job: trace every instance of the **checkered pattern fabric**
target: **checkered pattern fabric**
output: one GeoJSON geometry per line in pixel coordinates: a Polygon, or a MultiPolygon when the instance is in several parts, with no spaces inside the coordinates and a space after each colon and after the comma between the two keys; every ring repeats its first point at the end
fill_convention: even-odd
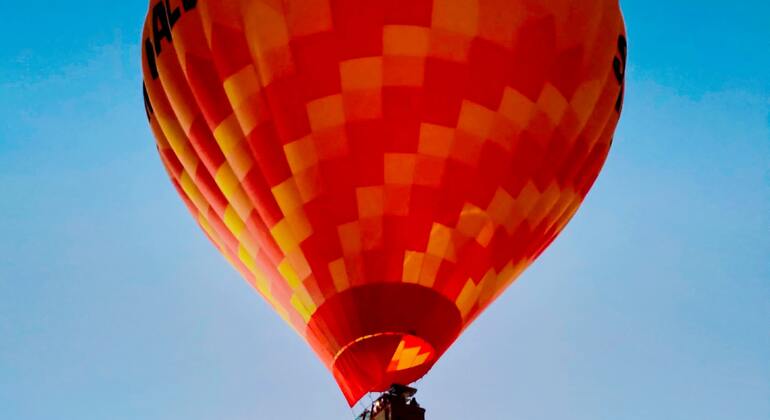
{"type": "Polygon", "coordinates": [[[597,176],[608,153],[621,107],[626,54],[625,31],[617,0],[152,0],[143,32],[145,104],[160,156],[180,196],[215,246],[310,345],[333,373],[351,405],[366,392],[387,388],[391,382],[409,383],[424,375],[461,332],[553,241],[576,211],[597,176]]]}

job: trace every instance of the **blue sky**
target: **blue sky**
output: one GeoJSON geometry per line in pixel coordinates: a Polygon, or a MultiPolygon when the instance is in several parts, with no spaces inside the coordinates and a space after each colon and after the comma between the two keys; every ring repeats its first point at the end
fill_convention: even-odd
{"type": "MultiPolygon", "coordinates": [[[[770,419],[770,71],[770,5],[754,0],[726,2],[681,0],[676,5],[624,0],[630,43],[628,94],[624,114],[607,165],[581,211],[544,256],[468,331],[421,382],[418,399],[429,408],[429,419],[514,418],[533,420],[770,419]]],[[[186,213],[162,171],[141,105],[138,38],[145,2],[2,2],[0,65],[0,418],[12,420],[129,420],[279,419],[302,416],[333,420],[353,417],[332,379],[308,349],[214,251],[186,213]]]]}

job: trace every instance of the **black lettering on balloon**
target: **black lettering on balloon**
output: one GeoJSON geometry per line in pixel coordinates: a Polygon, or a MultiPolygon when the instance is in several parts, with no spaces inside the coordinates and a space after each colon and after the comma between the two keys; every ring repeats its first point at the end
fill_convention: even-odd
{"type": "Polygon", "coordinates": [[[148,120],[152,120],[151,119],[154,114],[153,108],[151,103],[149,97],[146,86],[146,85],[143,81],[142,85],[143,95],[144,105],[147,117],[148,120]]]}
{"type": "Polygon", "coordinates": [[[152,79],[155,80],[159,77],[156,58],[154,47],[150,39],[146,38],[144,42],[145,54],[144,54],[147,60],[147,63],[152,79]]]}
{"type": "Polygon", "coordinates": [[[179,6],[172,8],[170,4],[170,0],[165,0],[165,5],[168,15],[169,24],[172,29],[181,16],[181,11],[179,6]]]}
{"type": "Polygon", "coordinates": [[[181,9],[179,5],[172,7],[172,0],[159,0],[152,8],[151,14],[152,26],[152,38],[148,37],[144,42],[145,55],[147,59],[147,64],[153,80],[158,78],[157,56],[158,58],[162,51],[162,43],[164,39],[170,44],[173,42],[172,29],[183,16],[183,11],[187,12],[197,7],[197,0],[181,0],[181,9]]]}
{"type": "Polygon", "coordinates": [[[618,53],[613,60],[613,70],[618,83],[620,84],[620,90],[615,106],[616,111],[618,112],[622,111],[625,86],[625,79],[627,56],[627,38],[623,35],[618,36],[618,46],[617,44],[618,53]]]}
{"type": "Polygon", "coordinates": [[[153,7],[152,16],[153,38],[153,42],[156,56],[159,56],[162,50],[161,42],[165,38],[170,44],[172,41],[172,36],[167,11],[164,2],[160,1],[153,7]]]}

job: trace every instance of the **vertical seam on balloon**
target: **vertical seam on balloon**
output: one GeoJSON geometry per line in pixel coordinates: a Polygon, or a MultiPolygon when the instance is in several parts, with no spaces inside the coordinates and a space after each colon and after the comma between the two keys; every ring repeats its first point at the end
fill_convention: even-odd
{"type": "MultiPolygon", "coordinates": [[[[176,47],[174,47],[174,52],[173,57],[169,57],[171,60],[173,65],[175,65],[178,71],[184,79],[186,83],[187,82],[185,73],[181,67],[181,63],[179,61],[178,53],[176,47]]],[[[195,148],[190,142],[187,132],[183,128],[180,132],[184,133],[184,140],[190,145],[198,160],[198,167],[202,164],[199,152],[195,148]]],[[[203,165],[207,175],[211,177],[212,184],[215,189],[224,197],[224,195],[219,186],[213,179],[213,174],[212,176],[210,171],[203,165]]],[[[176,114],[177,111],[173,105],[172,101],[165,97],[165,90],[161,90],[160,93],[164,94],[164,98],[168,104],[170,109],[172,113],[176,114]]],[[[195,100],[196,99],[192,92],[189,91],[189,85],[182,85],[181,88],[188,89],[187,94],[195,100]]],[[[165,86],[164,79],[168,76],[164,77],[162,73],[158,79],[161,86],[165,86]]],[[[197,117],[193,121],[200,118],[203,118],[203,115],[200,109],[196,106],[198,113],[197,117]]],[[[219,222],[226,226],[222,217],[224,217],[224,214],[218,214],[219,222]]],[[[191,179],[195,179],[195,173],[190,174],[191,179]]],[[[211,205],[210,197],[206,197],[210,207],[211,205]]],[[[178,116],[172,121],[178,124],[178,116]]],[[[231,250],[232,253],[237,256],[237,250],[231,250]]],[[[230,231],[231,235],[235,236],[235,232],[230,231]]],[[[245,224],[243,220],[240,221],[245,224]]],[[[188,104],[189,107],[192,104],[188,104]]],[[[268,300],[272,302],[269,298],[268,300]]],[[[204,214],[207,212],[203,212],[204,214]]]]}
{"type": "MultiPolygon", "coordinates": [[[[265,105],[277,131],[276,118],[280,117],[279,113],[274,112],[274,103],[264,90],[271,83],[265,83],[265,78],[263,69],[262,69],[252,53],[251,46],[253,41],[249,38],[244,36],[247,45],[250,46],[249,56],[251,60],[251,64],[259,78],[260,83],[263,88],[259,94],[263,96],[265,105]]],[[[310,313],[309,318],[304,324],[305,331],[303,335],[307,335],[309,330],[316,328],[311,325],[309,321],[313,313],[324,303],[323,302],[313,302],[315,307],[312,313],[310,313]]],[[[289,28],[285,18],[286,14],[283,2],[280,2],[281,11],[281,15],[287,28],[289,28]]],[[[307,259],[304,252],[300,246],[299,241],[295,238],[299,252],[302,254],[303,258],[307,259]]],[[[303,206],[299,206],[299,210],[304,218],[309,221],[303,206]]],[[[302,279],[299,288],[307,289],[303,282],[307,279],[302,279]]],[[[289,178],[281,182],[287,182],[295,178],[293,172],[289,178]]],[[[261,164],[258,162],[259,169],[263,176],[265,176],[261,164]]],[[[285,221],[290,214],[283,214],[283,209],[280,209],[285,221]]],[[[245,22],[242,21],[241,24],[244,29],[242,32],[245,36],[245,22]]],[[[241,9],[243,12],[243,2],[241,2],[241,9]]],[[[307,298],[313,301],[313,297],[309,296],[307,298]]],[[[283,151],[283,147],[280,148],[284,153],[285,158],[285,151],[283,151]]],[[[241,13],[241,16],[245,16],[245,13],[241,13]]],[[[292,294],[296,292],[296,290],[292,290],[292,294]]],[[[271,187],[271,194],[274,194],[271,187]]],[[[295,232],[291,233],[295,236],[295,232]]],[[[280,133],[275,133],[280,136],[280,133]]]]}
{"type": "MultiPolygon", "coordinates": [[[[193,215],[197,222],[217,248],[224,254],[226,259],[230,261],[241,274],[248,279],[255,276],[247,270],[244,272],[243,264],[239,265],[233,260],[233,251],[220,236],[216,229],[211,226],[211,219],[207,215],[210,206],[204,209],[196,205],[182,186],[182,179],[185,174],[189,175],[183,167],[180,172],[180,176],[175,175],[170,169],[165,159],[161,157],[165,169],[169,176],[179,187],[178,192],[192,204],[195,211],[193,215]],[[210,226],[210,230],[206,228],[201,220],[205,221],[210,226]]],[[[193,183],[190,187],[198,191],[197,186],[193,183]]],[[[155,135],[162,135],[161,131],[155,135]]]]}
{"type": "MultiPolygon", "coordinates": [[[[203,30],[204,36],[207,37],[209,58],[214,65],[220,85],[211,88],[221,89],[229,105],[229,115],[219,124],[223,124],[229,117],[234,117],[238,124],[239,132],[241,136],[240,142],[247,142],[247,135],[244,126],[235,109],[235,105],[225,91],[223,85],[225,81],[216,65],[215,57],[211,48],[212,39],[208,39],[207,32],[203,30]]],[[[242,180],[238,178],[239,186],[250,203],[253,209],[256,213],[254,218],[256,223],[268,231],[271,229],[265,224],[263,216],[258,209],[261,205],[258,199],[247,192],[243,188],[241,184],[242,180]]],[[[249,156],[252,161],[252,167],[247,171],[247,175],[253,171],[265,180],[256,157],[249,153],[249,156]]],[[[252,234],[252,239],[258,242],[261,248],[266,248],[272,246],[257,232],[250,231],[252,234]]],[[[283,280],[276,284],[273,282],[268,282],[271,289],[276,288],[283,289],[284,291],[291,292],[283,280]]],[[[225,151],[217,141],[217,145],[228,165],[231,161],[225,151]]],[[[273,259],[269,253],[266,253],[267,257],[276,267],[282,261],[273,259]]],[[[258,264],[262,270],[270,272],[274,271],[274,267],[264,267],[263,264],[258,264]]],[[[202,14],[207,12],[209,8],[203,7],[198,12],[202,14]]],[[[203,15],[198,20],[203,27],[203,15]]],[[[255,260],[258,259],[258,255],[251,255],[255,260]]],[[[210,19],[213,27],[214,21],[213,17],[210,19]]],[[[293,311],[293,308],[284,308],[284,309],[293,311]]],[[[211,124],[208,124],[210,130],[212,129],[211,124]]],[[[211,3],[207,7],[214,7],[211,3]]]]}
{"type": "MultiPolygon", "coordinates": [[[[524,220],[530,226],[531,234],[536,236],[532,242],[533,246],[529,246],[526,255],[528,259],[532,260],[538,249],[544,248],[543,246],[548,240],[550,226],[555,223],[549,222],[543,227],[543,223],[547,222],[555,207],[559,204],[559,200],[557,200],[543,210],[544,218],[534,225],[530,224],[529,220],[524,220]],[[533,247],[536,243],[538,247],[533,247]]],[[[568,161],[567,157],[575,150],[579,138],[585,133],[586,128],[585,123],[568,142],[570,147],[565,154],[565,158],[556,165],[555,172],[557,173],[562,170],[568,161]]],[[[596,20],[595,31],[595,37],[590,41],[585,45],[596,46],[597,41],[602,35],[602,31],[599,30],[607,17],[604,9],[600,9],[602,14],[600,18],[596,20]]],[[[585,65],[590,65],[591,59],[594,55],[601,55],[601,49],[596,49],[586,48],[586,54],[592,54],[585,58],[579,70],[583,71],[585,65]],[[594,50],[594,54],[590,53],[594,50]]],[[[603,86],[598,95],[594,105],[598,104],[606,89],[607,81],[611,74],[611,69],[608,67],[605,74],[603,86]]],[[[547,198],[545,193],[550,186],[545,186],[546,190],[539,191],[541,195],[533,205],[533,208],[537,208],[543,204],[547,198]]],[[[577,195],[578,187],[569,185],[559,185],[554,179],[551,183],[557,185],[562,192],[566,189],[573,189],[577,195]]],[[[549,140],[549,145],[557,134],[559,126],[564,118],[566,112],[554,126],[554,131],[549,140]]],[[[543,162],[533,173],[533,177],[540,173],[548,165],[543,162]]],[[[593,120],[595,107],[586,121],[593,120]]],[[[587,152],[589,156],[594,147],[595,139],[591,147],[587,152]]],[[[568,99],[567,106],[571,111],[571,104],[568,99]]]]}
{"type": "MultiPolygon", "coordinates": [[[[601,147],[607,147],[607,152],[609,152],[609,142],[604,140],[611,136],[617,123],[617,119],[613,119],[615,111],[615,107],[609,107],[607,115],[603,120],[602,129],[598,131],[584,157],[573,172],[576,174],[584,174],[587,166],[593,163],[594,153],[601,147]]],[[[550,241],[554,240],[559,228],[565,226],[568,222],[576,213],[578,209],[576,205],[568,205],[546,229],[544,233],[550,241]],[[557,231],[552,231],[555,226],[557,231]]],[[[581,196],[583,190],[587,192],[591,185],[595,182],[598,177],[598,172],[595,176],[580,180],[579,184],[574,185],[576,197],[575,201],[580,202],[585,198],[581,196]]],[[[612,84],[611,73],[609,70],[608,75],[603,86],[602,93],[596,103],[608,98],[611,99],[613,90],[609,88],[612,84]]],[[[545,248],[542,244],[539,248],[534,251],[536,254],[540,252],[545,248]]],[[[599,119],[592,114],[589,119],[599,119]]],[[[602,159],[606,159],[606,153],[602,159]]]]}
{"type": "MultiPolygon", "coordinates": [[[[597,147],[600,139],[603,135],[605,130],[601,130],[593,140],[587,143],[591,145],[587,150],[584,157],[581,161],[574,173],[582,173],[585,168],[585,162],[597,147]]],[[[567,222],[561,219],[569,211],[572,206],[568,204],[560,214],[555,215],[555,219],[546,226],[543,234],[545,241],[551,234],[551,229],[555,226],[564,226],[567,222]]],[[[594,107],[606,96],[611,79],[611,69],[608,65],[602,86],[603,86],[594,103],[594,107]]],[[[581,188],[578,185],[570,186],[575,192],[575,200],[579,202],[583,199],[580,195],[581,188]]],[[[611,123],[614,109],[614,108],[608,112],[604,126],[611,123]]],[[[584,125],[574,138],[577,139],[584,135],[587,128],[585,123],[584,125]]],[[[596,120],[596,107],[585,121],[596,120]]],[[[590,45],[595,46],[599,38],[603,35],[601,31],[597,31],[597,37],[590,45]]],[[[567,155],[574,150],[577,143],[574,139],[570,142],[572,148],[568,151],[567,155]]],[[[606,17],[604,12],[602,18],[597,19],[599,28],[606,17]]],[[[594,49],[596,55],[602,56],[601,49],[594,49]]],[[[566,162],[562,162],[558,170],[563,170],[566,162]]],[[[555,206],[552,206],[547,213],[553,212],[555,206]]],[[[541,226],[533,226],[533,229],[537,229],[541,226]]],[[[614,17],[610,15],[608,19],[613,19],[614,17]]],[[[590,61],[592,57],[589,57],[587,61],[590,61]]],[[[571,216],[566,217],[571,218],[571,216]]]]}
{"type": "MultiPolygon", "coordinates": [[[[184,189],[182,188],[181,178],[187,173],[183,166],[180,172],[180,176],[177,176],[171,169],[161,153],[161,160],[166,171],[169,177],[179,186],[178,191],[189,203],[191,203],[195,211],[193,215],[199,225],[198,217],[205,218],[205,210],[200,208],[184,189]]],[[[216,231],[206,232],[211,239],[218,248],[225,252],[226,247],[216,231]]],[[[158,126],[158,131],[154,134],[159,137],[159,142],[163,141],[167,141],[164,136],[162,130],[158,126]]],[[[198,189],[193,183],[192,187],[198,189]]],[[[170,144],[167,143],[169,147],[172,151],[170,144]]]]}
{"type": "MultiPolygon", "coordinates": [[[[249,55],[251,63],[259,77],[261,85],[266,89],[269,84],[264,82],[264,73],[251,51],[252,45],[254,41],[249,38],[244,36],[246,43],[250,47],[249,55]]],[[[304,322],[303,337],[312,334],[317,337],[326,337],[328,336],[317,330],[317,327],[310,320],[304,322]]],[[[272,99],[262,90],[264,97],[265,106],[267,107],[268,113],[275,123],[275,119],[281,116],[274,111],[275,107],[272,99]]],[[[286,15],[284,2],[281,0],[281,14],[284,19],[284,23],[286,24],[285,19],[286,15]]],[[[327,338],[327,342],[320,344],[325,344],[324,348],[329,353],[331,353],[331,349],[327,348],[330,340],[327,338]]],[[[322,302],[316,304],[314,314],[323,303],[322,302]]],[[[243,32],[245,36],[245,24],[242,19],[241,25],[244,29],[243,32]]],[[[305,218],[308,219],[303,207],[301,210],[305,218]]],[[[243,12],[243,1],[240,1],[241,11],[243,12]]],[[[262,167],[258,164],[259,169],[263,176],[262,167]]],[[[242,18],[245,14],[245,13],[241,13],[242,18]]],[[[312,319],[312,313],[309,318],[312,319]]],[[[287,215],[283,214],[285,218],[287,215]]],[[[302,252],[303,256],[304,258],[304,252],[302,252]]]]}
{"type": "MultiPolygon", "coordinates": [[[[543,245],[549,242],[550,228],[554,226],[559,221],[557,217],[562,215],[550,215],[559,204],[560,200],[558,199],[542,211],[544,215],[540,222],[536,225],[531,227],[532,232],[535,233],[542,229],[541,225],[545,224],[549,219],[553,218],[553,222],[549,222],[545,227],[541,235],[538,236],[538,243],[542,242],[537,248],[544,248],[543,245]]],[[[569,142],[572,147],[564,154],[569,157],[569,153],[573,150],[576,143],[575,139],[579,138],[586,128],[584,127],[576,133],[569,142]]],[[[601,35],[600,31],[598,31],[604,18],[604,17],[595,20],[596,24],[592,26],[597,30],[596,35],[592,43],[585,45],[595,45],[596,41],[601,35]]],[[[533,205],[533,208],[536,208],[544,203],[547,198],[544,193],[548,189],[542,191],[540,196],[533,205]]],[[[604,86],[598,95],[597,102],[598,103],[599,98],[603,96],[610,76],[610,70],[608,69],[603,85],[604,86]]],[[[564,194],[564,189],[568,188],[576,190],[575,191],[576,198],[580,188],[577,186],[572,187],[564,186],[558,186],[560,190],[560,194],[564,194]]],[[[587,156],[592,153],[596,146],[596,141],[594,141],[591,148],[587,152],[587,156]]],[[[483,303],[485,306],[492,303],[499,295],[499,293],[494,293],[498,295],[494,297],[488,302],[483,303]]],[[[564,207],[562,214],[567,211],[573,206],[567,203],[564,207]]],[[[544,164],[540,164],[538,168],[532,175],[535,176],[538,172],[536,171],[542,170],[544,164]]],[[[564,116],[563,114],[559,122],[554,124],[554,128],[557,129],[564,116]]],[[[524,256],[524,260],[530,261],[533,259],[528,256],[524,256]]],[[[468,320],[465,326],[466,328],[473,320],[468,320]]],[[[593,117],[593,111],[592,114],[587,120],[591,120],[593,117]]],[[[563,159],[560,166],[565,164],[563,159]]],[[[568,100],[567,105],[569,108],[570,104],[568,100]]],[[[475,304],[481,305],[482,301],[475,304]]],[[[547,161],[547,156],[543,159],[547,161]]],[[[532,178],[530,178],[530,182],[532,182],[532,178]]],[[[554,180],[551,184],[555,184],[554,180]]],[[[477,287],[481,287],[480,283],[477,287]]],[[[502,287],[503,290],[506,287],[502,287]]],[[[552,137],[551,141],[553,141],[552,137]]]]}
{"type": "MultiPolygon", "coordinates": [[[[274,260],[269,253],[264,253],[273,265],[267,267],[262,264],[259,265],[263,271],[266,271],[279,281],[268,281],[268,287],[272,290],[277,288],[277,291],[282,291],[290,296],[295,292],[290,289],[286,283],[282,278],[276,267],[278,266],[281,261],[274,260]]],[[[235,116],[238,123],[240,133],[242,137],[241,141],[246,141],[246,134],[237,118],[237,116],[230,100],[223,88],[223,81],[217,70],[217,76],[219,80],[220,84],[210,89],[219,89],[227,100],[229,114],[220,124],[222,123],[231,116],[235,116]]],[[[265,230],[269,231],[270,229],[264,224],[264,220],[257,209],[259,203],[252,197],[244,191],[239,178],[238,183],[238,187],[244,194],[249,201],[252,208],[251,212],[257,216],[255,218],[258,224],[265,227],[265,230]]],[[[259,233],[250,229],[247,231],[251,233],[250,237],[260,243],[261,247],[269,246],[266,242],[262,240],[259,233]]],[[[216,146],[221,151],[225,161],[225,165],[230,168],[230,171],[234,173],[230,164],[227,154],[226,155],[217,141],[216,146]]],[[[259,163],[252,154],[250,157],[253,161],[251,170],[256,170],[259,174],[259,163]]],[[[208,60],[214,61],[213,53],[211,50],[209,45],[207,45],[208,60]]],[[[296,310],[289,305],[279,305],[282,309],[290,311],[294,313],[296,310]]],[[[201,25],[201,30],[203,22],[199,15],[197,20],[201,25]]],[[[207,125],[211,131],[212,130],[211,123],[207,121],[207,125]]],[[[251,256],[256,260],[260,259],[258,255],[251,256]]],[[[277,305],[271,300],[268,301],[275,306],[277,305]]],[[[296,328],[300,328],[298,324],[296,328]]],[[[197,100],[200,100],[196,97],[197,100]]]]}

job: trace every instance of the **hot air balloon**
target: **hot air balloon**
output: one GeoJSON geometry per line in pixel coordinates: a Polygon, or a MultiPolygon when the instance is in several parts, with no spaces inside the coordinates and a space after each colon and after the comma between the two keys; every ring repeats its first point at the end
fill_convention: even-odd
{"type": "Polygon", "coordinates": [[[461,333],[541,254],[573,216],[599,174],[607,156],[622,106],[626,53],[625,31],[618,0],[151,0],[142,38],[145,107],[161,158],[174,186],[211,242],[292,328],[307,342],[331,372],[351,406],[369,391],[382,391],[394,384],[409,384],[425,375],[461,333]]]}

